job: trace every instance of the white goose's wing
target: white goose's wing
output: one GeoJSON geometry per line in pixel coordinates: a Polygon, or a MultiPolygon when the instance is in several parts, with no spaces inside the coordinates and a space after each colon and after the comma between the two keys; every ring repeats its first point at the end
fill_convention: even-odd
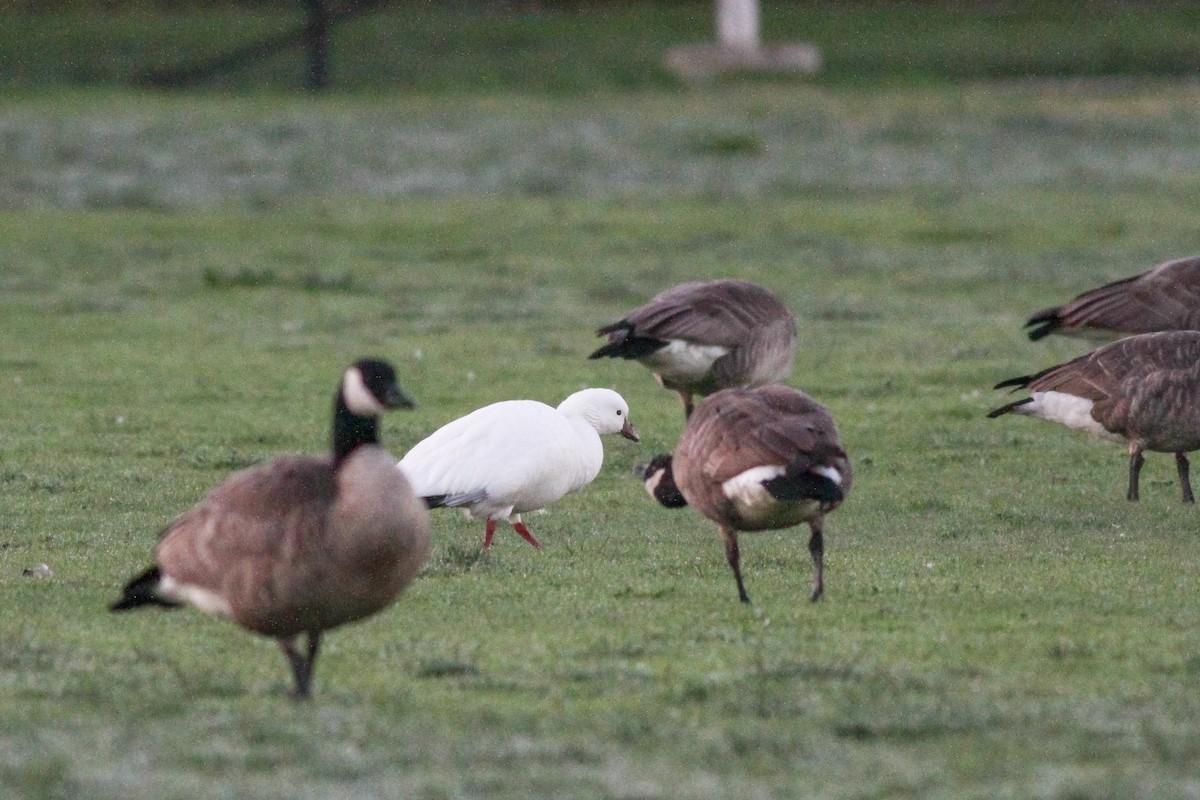
{"type": "Polygon", "coordinates": [[[533,510],[552,502],[576,487],[585,455],[578,428],[552,407],[536,401],[520,400],[492,404],[447,424],[413,447],[399,462],[418,495],[444,497],[445,504],[467,506],[478,511],[510,508],[533,510]]]}

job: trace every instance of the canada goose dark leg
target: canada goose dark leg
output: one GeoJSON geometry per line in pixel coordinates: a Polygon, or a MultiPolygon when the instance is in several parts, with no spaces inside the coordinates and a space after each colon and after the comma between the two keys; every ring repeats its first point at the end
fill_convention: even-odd
{"type": "Polygon", "coordinates": [[[813,590],[810,601],[817,602],[823,595],[823,521],[820,516],[809,523],[812,531],[808,546],[814,566],[814,575],[813,590]]]}
{"type": "Polygon", "coordinates": [[[1141,448],[1136,446],[1131,446],[1130,451],[1129,480],[1127,495],[1127,500],[1134,502],[1139,501],[1139,479],[1140,471],[1144,463],[1144,459],[1141,448]]]}
{"type": "Polygon", "coordinates": [[[320,644],[320,633],[307,633],[307,651],[301,655],[296,646],[296,638],[279,640],[284,653],[287,658],[292,669],[295,685],[289,695],[293,700],[301,700],[308,699],[314,667],[320,644]]]}
{"type": "Polygon", "coordinates": [[[1190,504],[1195,502],[1190,482],[1189,467],[1189,462],[1185,453],[1178,451],[1175,455],[1176,463],[1182,495],[1182,502],[1190,504]]]}
{"type": "Polygon", "coordinates": [[[693,397],[691,393],[679,389],[678,393],[685,410],[685,419],[690,417],[694,409],[693,397]]]}
{"type": "Polygon", "coordinates": [[[727,560],[734,574],[738,590],[740,602],[747,603],[751,602],[745,588],[740,570],[740,555],[736,532],[731,529],[722,526],[720,530],[725,546],[727,560]]]}

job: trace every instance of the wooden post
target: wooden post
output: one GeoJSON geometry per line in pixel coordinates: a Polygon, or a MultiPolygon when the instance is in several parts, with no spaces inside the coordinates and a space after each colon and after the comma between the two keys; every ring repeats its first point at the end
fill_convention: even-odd
{"type": "Polygon", "coordinates": [[[715,0],[716,42],[671,47],[666,54],[665,61],[667,67],[685,81],[702,82],[727,74],[742,73],[790,73],[811,74],[821,68],[821,52],[811,44],[800,42],[763,45],[760,33],[760,0],[715,0]]]}
{"type": "Polygon", "coordinates": [[[308,11],[308,21],[306,35],[309,54],[309,71],[307,88],[316,91],[328,89],[329,83],[329,56],[331,19],[327,0],[306,0],[308,11]]]}
{"type": "Polygon", "coordinates": [[[718,42],[722,47],[737,51],[757,51],[761,46],[760,31],[760,9],[758,0],[716,0],[716,29],[718,42]]]}

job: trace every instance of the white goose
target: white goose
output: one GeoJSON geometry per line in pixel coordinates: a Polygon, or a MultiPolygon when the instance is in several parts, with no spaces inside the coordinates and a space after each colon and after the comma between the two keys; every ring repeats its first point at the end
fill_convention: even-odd
{"type": "Polygon", "coordinates": [[[430,508],[461,507],[473,518],[487,519],[483,549],[489,549],[498,520],[508,521],[515,531],[537,549],[541,546],[522,521],[520,514],[539,509],[591,483],[603,464],[603,447],[599,435],[617,433],[635,442],[640,440],[630,423],[628,405],[618,393],[607,389],[592,388],[573,393],[555,408],[534,400],[511,400],[488,405],[443,426],[411,449],[398,463],[416,492],[430,508]]]}

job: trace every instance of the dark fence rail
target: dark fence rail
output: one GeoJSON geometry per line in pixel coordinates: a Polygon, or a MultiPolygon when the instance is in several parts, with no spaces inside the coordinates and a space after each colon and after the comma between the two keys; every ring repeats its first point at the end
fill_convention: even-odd
{"type": "Polygon", "coordinates": [[[272,56],[289,49],[302,47],[307,51],[308,63],[306,86],[311,90],[326,90],[330,84],[329,62],[331,33],[334,27],[385,5],[388,0],[361,0],[337,5],[326,0],[303,0],[307,20],[301,27],[275,36],[238,46],[216,56],[193,62],[162,68],[155,68],[134,77],[134,84],[142,86],[167,89],[185,88],[197,85],[215,76],[272,56]]]}

